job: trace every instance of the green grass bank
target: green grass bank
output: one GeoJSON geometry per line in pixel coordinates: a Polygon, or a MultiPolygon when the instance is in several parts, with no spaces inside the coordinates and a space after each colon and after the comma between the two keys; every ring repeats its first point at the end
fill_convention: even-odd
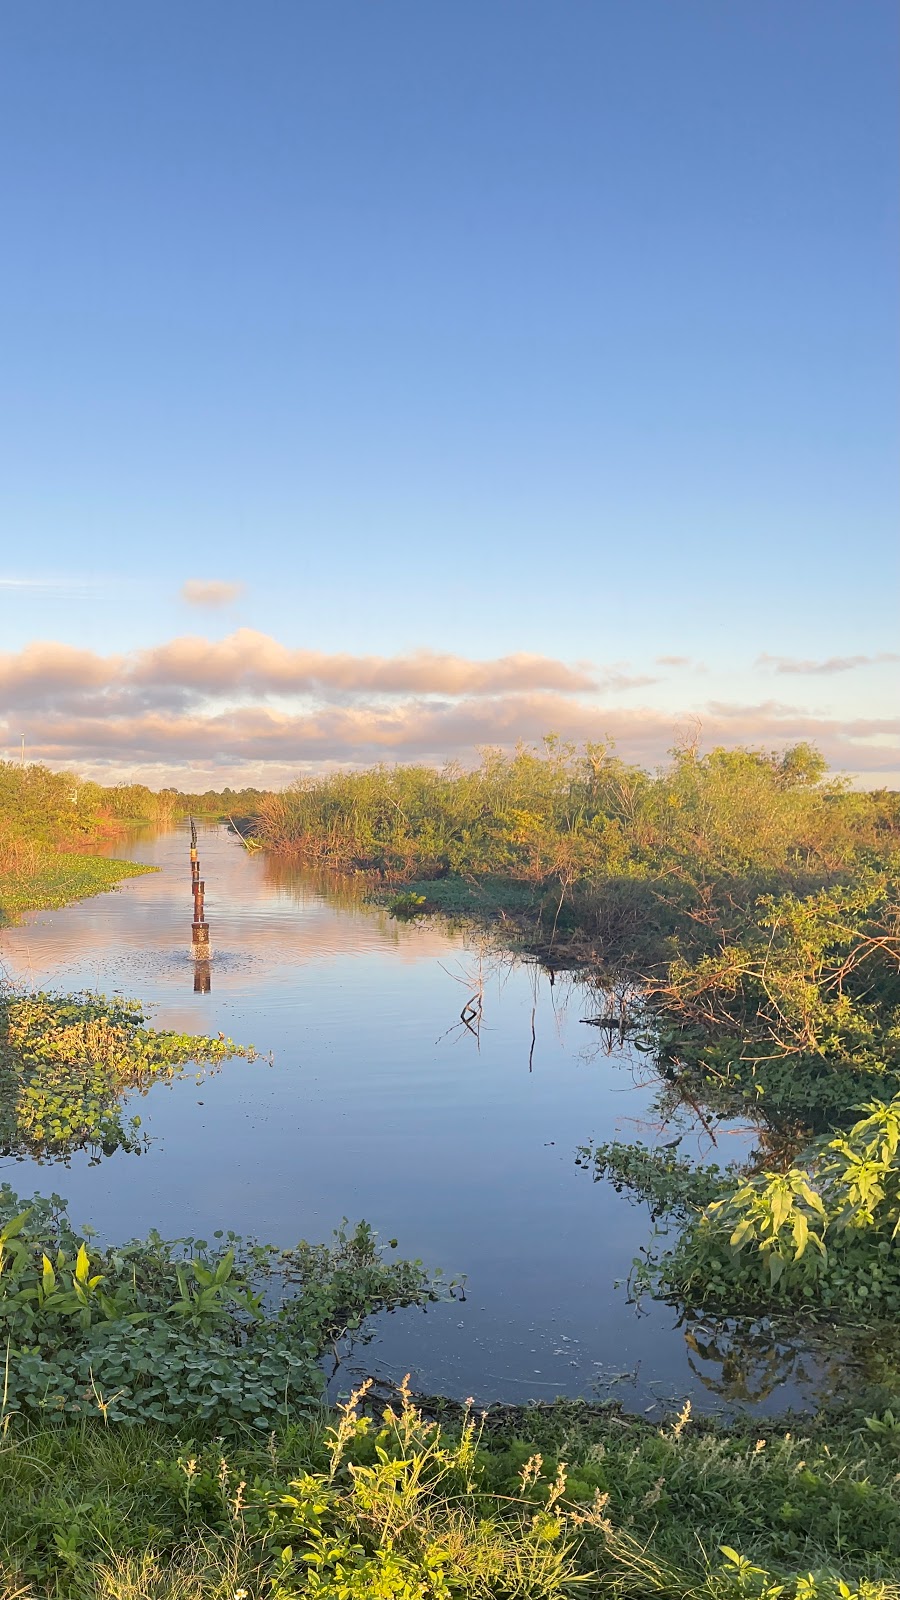
{"type": "Polygon", "coordinates": [[[124,834],[126,813],[116,810],[116,791],[105,790],[68,773],[55,773],[43,766],[0,761],[0,927],[15,922],[25,911],[59,908],[77,900],[114,888],[121,880],[153,870],[141,864],[116,860],[93,852],[124,834]]]}
{"type": "Polygon", "coordinates": [[[663,1428],[575,1404],[436,1421],[400,1395],[389,1406],[299,1413],[264,1436],[139,1424],[106,1428],[100,1419],[7,1429],[0,1452],[0,1553],[8,1594],[114,1600],[233,1600],[234,1596],[366,1600],[549,1600],[555,1595],[680,1600],[896,1600],[900,1570],[897,1427],[867,1428],[865,1420],[726,1430],[674,1416],[663,1428]]]}

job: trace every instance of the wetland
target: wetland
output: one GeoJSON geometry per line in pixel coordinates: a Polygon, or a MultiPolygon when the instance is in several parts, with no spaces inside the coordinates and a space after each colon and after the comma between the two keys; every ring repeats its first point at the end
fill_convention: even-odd
{"type": "Polygon", "coordinates": [[[857,797],[827,780],[813,753],[682,752],[656,777],[548,742],[546,751],[487,757],[477,774],[396,769],[324,780],[245,801],[78,788],[40,768],[1,776],[28,801],[3,843],[0,1026],[0,1304],[7,1340],[0,1503],[22,1507],[16,1527],[0,1512],[0,1544],[15,1576],[61,1595],[195,1593],[533,1596],[594,1595],[895,1597],[900,1552],[897,1477],[898,961],[896,796],[857,797]],[[81,1556],[99,1538],[114,1562],[81,1556]],[[124,1475],[120,1429],[136,1466],[124,1475]]]}
{"type": "Polygon", "coordinates": [[[747,1400],[775,1409],[813,1392],[821,1372],[815,1358],[775,1346],[734,1375],[734,1352],[660,1302],[632,1303],[626,1282],[649,1233],[647,1207],[577,1166],[577,1150],[588,1141],[648,1139],[726,1163],[740,1160],[754,1142],[750,1124],[724,1120],[710,1133],[685,1108],[664,1120],[655,1104],[661,1084],[646,1056],[584,1022],[597,1014],[598,997],[589,984],[498,948],[495,940],[433,921],[404,923],[366,900],[364,888],[244,849],[227,824],[201,824],[199,837],[212,939],[209,992],[196,992],[191,938],[188,824],[140,830],[111,847],[118,857],[157,869],[64,909],[36,912],[1,936],[5,976],[14,987],[141,999],[156,1029],[253,1043],[257,1059],[231,1059],[198,1081],[193,1071],[124,1092],[123,1125],[140,1118],[133,1149],[103,1155],[95,1143],[30,1159],[26,1143],[6,1157],[3,1175],[22,1195],[52,1187],[66,1196],[72,1217],[111,1238],[234,1229],[283,1245],[328,1234],[342,1216],[362,1217],[430,1268],[464,1280],[463,1299],[381,1318],[371,1342],[349,1359],[397,1380],[409,1371],[417,1389],[480,1402],[614,1396],[645,1413],[688,1399],[700,1407],[747,1400]],[[465,1002],[479,995],[478,1032],[460,1021],[465,1002]]]}

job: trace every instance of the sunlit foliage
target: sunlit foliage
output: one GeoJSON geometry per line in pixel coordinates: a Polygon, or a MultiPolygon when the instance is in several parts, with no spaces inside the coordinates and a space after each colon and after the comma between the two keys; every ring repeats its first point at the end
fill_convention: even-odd
{"type": "Polygon", "coordinates": [[[634,1600],[897,1600],[900,1551],[896,1443],[888,1420],[877,1415],[841,1430],[822,1421],[795,1429],[737,1421],[729,1430],[694,1421],[688,1407],[661,1426],[575,1401],[539,1408],[497,1408],[481,1418],[460,1407],[437,1424],[404,1394],[362,1416],[353,1401],[329,1417],[299,1412],[269,1434],[252,1429],[172,1428],[146,1421],[124,1428],[79,1420],[24,1427],[15,1419],[0,1452],[0,1557],[12,1594],[55,1595],[67,1600],[233,1600],[235,1596],[334,1600],[543,1600],[562,1595],[634,1600]]]}
{"type": "Polygon", "coordinates": [[[64,772],[52,772],[41,764],[24,765],[0,761],[0,926],[29,909],[60,907],[78,898],[113,888],[119,880],[151,870],[141,864],[117,861],[89,853],[122,834],[125,812],[117,810],[117,793],[64,772]]]}
{"type": "Polygon", "coordinates": [[[725,1302],[733,1306],[808,1303],[846,1313],[897,1317],[900,1299],[900,1099],[873,1103],[847,1133],[816,1141],[801,1161],[783,1172],[767,1171],[720,1186],[723,1191],[687,1230],[663,1272],[665,1281],[695,1303],[725,1302]]]}
{"type": "Polygon", "coordinates": [[[260,802],[257,830],[270,847],[323,863],[409,877],[450,872],[493,874],[574,885],[621,874],[688,882],[692,891],[724,877],[753,878],[763,888],[773,875],[834,872],[886,840],[900,841],[900,815],[890,797],[850,794],[838,783],[825,781],[825,763],[813,749],[801,744],[783,753],[716,749],[703,756],[693,745],[676,750],[668,767],[653,775],[621,761],[609,747],[590,744],[581,750],[549,738],[542,752],[523,748],[511,757],[489,750],[476,768],[382,767],[301,780],[260,802]]]}
{"type": "Polygon", "coordinates": [[[381,768],[302,781],[261,802],[257,830],[269,847],[314,862],[372,873],[407,886],[392,903],[400,916],[468,905],[476,917],[504,911],[539,953],[630,971],[654,1003],[654,1044],[660,1059],[733,1107],[748,1099],[769,1115],[815,1124],[851,1112],[861,1099],[900,1088],[900,801],[896,795],[855,793],[828,777],[818,752],[802,744],[780,753],[681,746],[655,775],[625,764],[605,745],[574,749],[550,738],[543,751],[486,752],[477,769],[381,768]]]}

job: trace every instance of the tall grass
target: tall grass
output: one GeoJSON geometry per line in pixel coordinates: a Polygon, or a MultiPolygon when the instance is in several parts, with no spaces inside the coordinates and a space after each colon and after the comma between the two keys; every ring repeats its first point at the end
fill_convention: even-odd
{"type": "Polygon", "coordinates": [[[183,1434],[155,1426],[105,1427],[98,1421],[6,1431],[0,1451],[0,1594],[77,1600],[408,1600],[600,1600],[899,1600],[900,1526],[895,1490],[896,1457],[880,1435],[819,1425],[811,1431],[696,1428],[686,1410],[662,1428],[573,1404],[478,1419],[467,1411],[451,1424],[435,1424],[403,1393],[378,1416],[360,1415],[356,1396],[335,1414],[301,1417],[268,1438],[183,1434]]]}

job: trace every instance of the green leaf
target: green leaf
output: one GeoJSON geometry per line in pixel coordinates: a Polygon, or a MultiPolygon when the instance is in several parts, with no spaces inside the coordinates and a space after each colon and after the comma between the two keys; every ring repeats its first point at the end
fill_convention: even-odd
{"type": "Polygon", "coordinates": [[[730,1238],[729,1242],[731,1247],[736,1250],[740,1250],[748,1238],[756,1238],[754,1222],[748,1218],[744,1218],[735,1229],[730,1238]]]}
{"type": "Polygon", "coordinates": [[[795,1260],[801,1259],[807,1246],[809,1235],[809,1226],[805,1216],[801,1211],[796,1211],[793,1220],[793,1236],[795,1247],[795,1260]]]}
{"type": "Polygon", "coordinates": [[[821,1197],[805,1180],[801,1180],[796,1187],[796,1192],[805,1200],[808,1205],[822,1216],[826,1216],[826,1209],[821,1197]]]}
{"type": "Polygon", "coordinates": [[[33,1208],[29,1208],[9,1221],[0,1232],[0,1243],[4,1243],[19,1234],[32,1214],[33,1208]]]}
{"type": "Polygon", "coordinates": [[[83,1242],[79,1248],[77,1256],[74,1277],[80,1283],[86,1283],[89,1277],[90,1263],[88,1253],[83,1242]]]}

